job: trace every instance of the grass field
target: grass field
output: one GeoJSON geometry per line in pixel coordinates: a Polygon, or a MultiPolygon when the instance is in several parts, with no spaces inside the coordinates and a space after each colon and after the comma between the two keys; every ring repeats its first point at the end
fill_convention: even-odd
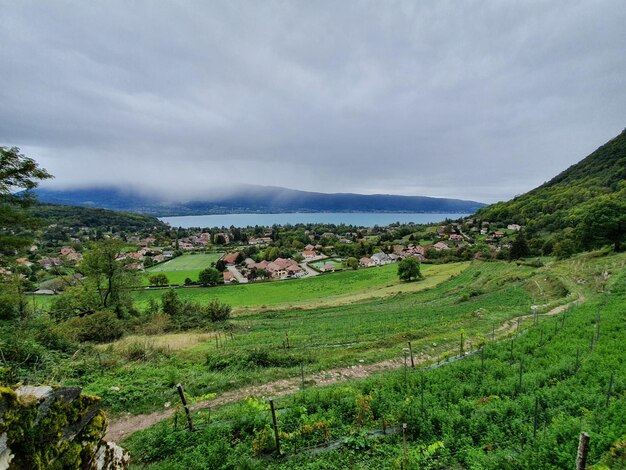
{"type": "MultiPolygon", "coordinates": [[[[201,302],[207,302],[214,297],[240,310],[255,310],[267,308],[308,308],[335,305],[343,305],[372,298],[383,297],[426,289],[460,273],[469,266],[469,263],[455,263],[443,265],[422,265],[426,278],[423,282],[406,283],[398,279],[396,265],[389,265],[378,268],[371,268],[354,271],[346,271],[303,279],[202,288],[188,288],[176,290],[180,298],[201,302]]],[[[151,299],[158,299],[162,294],[161,289],[135,292],[135,298],[139,304],[145,304],[151,299]]]]}
{"type": "MultiPolygon", "coordinates": [[[[206,410],[197,411],[194,418],[201,428],[198,432],[174,431],[170,420],[125,440],[135,458],[133,468],[177,469],[204,468],[388,468],[549,469],[574,468],[580,431],[590,434],[590,450],[586,469],[626,468],[626,408],[625,391],[626,363],[623,358],[626,288],[625,255],[603,257],[585,256],[537,270],[501,263],[476,264],[456,278],[430,291],[388,301],[379,316],[388,325],[402,326],[402,318],[412,322],[421,317],[423,326],[413,344],[464,331],[470,337],[476,335],[486,315],[492,319],[505,308],[509,315],[529,300],[558,300],[564,286],[577,286],[587,301],[557,316],[527,320],[522,332],[503,341],[486,341],[484,352],[430,370],[402,369],[327,387],[320,387],[275,400],[283,457],[275,457],[272,424],[264,396],[212,411],[208,420],[206,410]],[[483,313],[469,321],[456,310],[472,311],[476,307],[483,313]],[[454,297],[479,290],[483,292],[463,302],[451,302],[454,297]],[[443,322],[431,323],[426,319],[438,311],[445,312],[443,322]],[[408,426],[403,440],[402,423],[408,426]],[[412,308],[408,297],[416,301],[412,308]]],[[[308,320],[316,325],[332,309],[316,313],[308,320]]],[[[382,340],[370,346],[370,350],[385,344],[382,340]]],[[[362,316],[367,316],[367,305],[363,305],[362,316]]],[[[342,310],[353,323],[350,311],[342,310]]]]}
{"type": "Polygon", "coordinates": [[[425,280],[418,282],[398,284],[393,266],[321,276],[307,280],[209,289],[180,289],[180,293],[225,292],[241,303],[253,304],[273,298],[280,307],[281,295],[293,297],[307,295],[306,285],[317,286],[320,290],[311,290],[309,307],[320,301],[329,289],[335,293],[334,299],[352,299],[344,303],[307,309],[283,308],[252,311],[231,319],[226,330],[192,332],[156,337],[130,337],[111,345],[99,348],[98,360],[85,358],[91,365],[82,366],[86,373],[80,377],[65,377],[63,383],[83,386],[86,392],[101,396],[108,411],[138,413],[161,408],[165,402],[174,401],[176,396],[172,386],[179,382],[184,383],[190,395],[197,396],[299,375],[302,362],[306,373],[314,373],[331,368],[371,363],[399,356],[410,339],[416,354],[430,357],[459,346],[461,331],[468,346],[488,337],[494,327],[509,319],[529,313],[531,305],[544,304],[541,310],[576,297],[550,269],[516,265],[502,262],[486,263],[475,262],[452,265],[425,266],[425,280]],[[381,298],[368,298],[374,280],[370,276],[381,276],[386,282],[376,281],[380,291],[387,294],[381,298]],[[350,295],[342,292],[351,286],[358,286],[350,295]],[[221,336],[219,350],[215,340],[216,333],[221,336]],[[288,336],[290,348],[282,350],[288,336]],[[112,391],[110,387],[121,387],[120,391],[112,391]],[[363,294],[364,301],[355,300],[363,294]]]}
{"type": "Polygon", "coordinates": [[[163,273],[167,275],[170,284],[176,284],[180,285],[184,284],[184,281],[187,277],[197,282],[199,272],[211,266],[211,263],[216,262],[224,253],[209,253],[207,254],[190,254],[177,257],[170,260],[147,269],[146,274],[145,285],[148,285],[147,277],[152,274],[157,273],[163,273]]]}

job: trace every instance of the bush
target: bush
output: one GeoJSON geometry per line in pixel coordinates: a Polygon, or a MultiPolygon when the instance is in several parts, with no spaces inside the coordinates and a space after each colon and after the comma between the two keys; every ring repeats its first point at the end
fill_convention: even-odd
{"type": "Polygon", "coordinates": [[[211,322],[218,322],[227,320],[230,316],[232,309],[229,305],[221,303],[216,299],[214,299],[209,302],[209,304],[203,308],[203,313],[209,318],[211,322]]]}
{"type": "Polygon", "coordinates": [[[122,323],[113,312],[107,311],[102,311],[82,317],[75,317],[65,322],[64,326],[67,330],[69,335],[77,341],[109,342],[120,338],[124,332],[122,323]]]}

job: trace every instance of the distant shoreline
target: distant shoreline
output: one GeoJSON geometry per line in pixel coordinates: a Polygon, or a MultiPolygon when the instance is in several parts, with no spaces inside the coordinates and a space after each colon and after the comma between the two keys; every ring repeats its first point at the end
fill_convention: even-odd
{"type": "Polygon", "coordinates": [[[385,212],[381,211],[373,212],[352,211],[348,212],[331,211],[301,212],[274,212],[189,215],[158,217],[162,221],[174,227],[188,228],[195,227],[236,227],[261,226],[306,224],[320,224],[349,225],[366,227],[383,226],[398,222],[403,223],[409,223],[424,224],[440,222],[446,219],[459,219],[472,214],[465,212],[385,212]]]}

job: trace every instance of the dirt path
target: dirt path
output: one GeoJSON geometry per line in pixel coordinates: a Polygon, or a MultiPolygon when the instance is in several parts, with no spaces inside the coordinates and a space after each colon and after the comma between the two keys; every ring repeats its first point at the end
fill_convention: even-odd
{"type": "MultiPolygon", "coordinates": [[[[225,392],[218,397],[191,406],[192,410],[217,407],[239,401],[249,396],[281,397],[299,391],[301,386],[301,377],[297,377],[275,381],[265,384],[248,386],[225,392]]],[[[404,358],[395,358],[372,364],[353,366],[333,369],[305,376],[305,381],[316,386],[322,386],[355,379],[365,378],[374,373],[398,368],[403,366],[404,358]]],[[[174,414],[176,408],[169,408],[148,414],[123,417],[109,422],[105,440],[116,442],[131,433],[150,427],[174,414]]],[[[498,336],[504,336],[516,330],[518,318],[522,321],[534,318],[532,314],[509,319],[496,329],[498,336]]],[[[571,306],[582,303],[586,298],[580,294],[578,299],[554,308],[539,316],[543,317],[556,315],[561,313],[571,306]]],[[[444,354],[450,354],[451,351],[434,356],[423,356],[415,358],[416,364],[439,361],[444,354]]],[[[471,341],[465,343],[467,350],[471,349],[471,341]]]]}

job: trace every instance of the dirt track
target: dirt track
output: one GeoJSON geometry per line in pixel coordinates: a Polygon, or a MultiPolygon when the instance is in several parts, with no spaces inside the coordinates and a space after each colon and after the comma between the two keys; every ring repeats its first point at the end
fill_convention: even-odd
{"type": "MultiPolygon", "coordinates": [[[[199,403],[192,406],[192,410],[211,407],[217,407],[239,401],[250,396],[280,397],[299,391],[301,384],[301,377],[296,377],[252,386],[244,387],[226,392],[216,398],[199,403]]],[[[395,358],[372,364],[346,367],[333,369],[306,376],[305,381],[316,386],[328,385],[354,379],[365,378],[374,373],[399,368],[404,364],[404,358],[395,358]]],[[[127,435],[137,431],[145,429],[173,415],[175,411],[174,407],[147,414],[125,417],[109,422],[108,429],[104,440],[116,442],[127,435]]],[[[534,318],[532,314],[508,320],[495,330],[498,337],[505,336],[515,331],[518,319],[522,321],[534,318]]],[[[582,303],[586,298],[580,294],[578,299],[554,308],[539,316],[543,317],[556,315],[561,313],[571,306],[582,303]]],[[[438,361],[444,354],[434,356],[423,356],[415,359],[417,364],[438,361]]],[[[469,341],[465,343],[467,350],[472,349],[469,341]]]]}

